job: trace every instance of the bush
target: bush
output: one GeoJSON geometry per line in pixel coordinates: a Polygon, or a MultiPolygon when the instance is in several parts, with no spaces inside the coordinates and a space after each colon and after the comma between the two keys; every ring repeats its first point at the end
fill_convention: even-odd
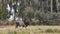
{"type": "Polygon", "coordinates": [[[23,17],[33,18],[34,16],[34,11],[32,7],[28,7],[24,10],[23,15],[23,17]]]}
{"type": "Polygon", "coordinates": [[[41,20],[47,20],[52,18],[52,16],[48,11],[47,13],[39,11],[36,11],[34,15],[35,17],[41,20]]]}
{"type": "Polygon", "coordinates": [[[1,12],[0,13],[0,18],[6,19],[7,17],[7,13],[3,11],[1,12]]]}

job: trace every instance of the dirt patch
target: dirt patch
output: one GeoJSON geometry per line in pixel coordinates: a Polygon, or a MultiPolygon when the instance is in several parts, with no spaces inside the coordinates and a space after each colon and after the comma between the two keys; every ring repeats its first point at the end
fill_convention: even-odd
{"type": "Polygon", "coordinates": [[[11,25],[15,24],[15,21],[11,21],[5,20],[0,20],[0,25],[11,25]]]}

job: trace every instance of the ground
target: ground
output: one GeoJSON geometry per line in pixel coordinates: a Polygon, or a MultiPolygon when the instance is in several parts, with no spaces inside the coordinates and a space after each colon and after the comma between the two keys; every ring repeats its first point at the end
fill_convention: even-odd
{"type": "Polygon", "coordinates": [[[31,26],[26,27],[28,28],[21,27],[15,28],[15,25],[11,26],[0,26],[0,34],[60,34],[60,26],[51,26],[41,25],[31,26]]]}

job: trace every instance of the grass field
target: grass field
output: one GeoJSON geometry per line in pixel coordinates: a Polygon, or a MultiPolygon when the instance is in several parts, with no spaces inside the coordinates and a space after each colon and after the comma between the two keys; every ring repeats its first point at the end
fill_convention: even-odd
{"type": "Polygon", "coordinates": [[[21,27],[15,28],[15,26],[0,26],[0,34],[60,34],[60,26],[44,26],[46,25],[42,26],[43,25],[39,26],[37,25],[35,26],[28,26],[27,28],[21,27]]]}

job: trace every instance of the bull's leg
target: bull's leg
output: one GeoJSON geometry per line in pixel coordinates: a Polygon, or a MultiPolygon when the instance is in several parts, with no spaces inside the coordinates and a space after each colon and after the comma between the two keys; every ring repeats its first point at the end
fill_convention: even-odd
{"type": "Polygon", "coordinates": [[[16,28],[18,28],[18,25],[16,25],[16,28]]]}
{"type": "Polygon", "coordinates": [[[19,24],[19,22],[16,22],[16,28],[18,28],[19,24]]]}
{"type": "Polygon", "coordinates": [[[26,27],[26,25],[23,25],[23,27],[26,27]]]}

